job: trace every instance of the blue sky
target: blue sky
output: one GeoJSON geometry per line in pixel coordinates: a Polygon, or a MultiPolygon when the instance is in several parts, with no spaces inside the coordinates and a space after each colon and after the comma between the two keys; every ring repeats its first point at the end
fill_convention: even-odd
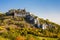
{"type": "Polygon", "coordinates": [[[60,15],[60,0],[0,0],[0,10],[1,12],[5,12],[9,10],[10,9],[19,9],[19,8],[23,9],[24,8],[28,11],[32,13],[33,13],[33,14],[45,19],[49,19],[49,20],[54,22],[58,24],[60,24],[60,17],[59,19],[60,15]]]}

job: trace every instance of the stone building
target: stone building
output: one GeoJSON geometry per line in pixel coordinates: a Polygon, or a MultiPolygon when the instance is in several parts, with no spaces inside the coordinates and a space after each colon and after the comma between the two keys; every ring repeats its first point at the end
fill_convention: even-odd
{"type": "Polygon", "coordinates": [[[30,14],[28,11],[27,13],[25,9],[20,9],[14,10],[16,9],[12,9],[10,10],[5,14],[9,16],[14,16],[25,17],[25,16],[30,14]]]}

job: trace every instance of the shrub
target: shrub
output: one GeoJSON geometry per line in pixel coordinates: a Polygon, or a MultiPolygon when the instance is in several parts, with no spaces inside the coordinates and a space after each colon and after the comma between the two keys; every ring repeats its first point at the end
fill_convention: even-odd
{"type": "Polygon", "coordinates": [[[17,35],[16,40],[25,40],[27,39],[23,36],[18,36],[17,35]]]}

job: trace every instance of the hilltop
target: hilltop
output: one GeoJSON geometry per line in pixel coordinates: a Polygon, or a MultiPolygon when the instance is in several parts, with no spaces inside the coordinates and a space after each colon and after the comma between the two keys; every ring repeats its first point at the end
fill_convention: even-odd
{"type": "MultiPolygon", "coordinates": [[[[20,39],[21,40],[22,37],[22,40],[38,40],[40,39],[36,37],[43,37],[56,38],[60,38],[60,25],[59,25],[48,20],[49,19],[44,20],[43,18],[39,18],[38,16],[33,15],[29,12],[28,12],[24,9],[12,9],[7,12],[5,13],[0,13],[0,34],[1,38],[8,40],[19,40],[20,39]]],[[[54,38],[54,40],[55,40],[55,39],[54,38]]]]}

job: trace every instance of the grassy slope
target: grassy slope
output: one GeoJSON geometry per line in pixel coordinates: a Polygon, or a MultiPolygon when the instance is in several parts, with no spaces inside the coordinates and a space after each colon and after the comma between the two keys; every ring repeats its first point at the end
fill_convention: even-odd
{"type": "MultiPolygon", "coordinates": [[[[35,40],[42,40],[42,39],[45,39],[45,40],[58,40],[58,38],[39,37],[39,36],[34,36],[34,35],[31,35],[31,34],[29,35],[29,34],[27,34],[27,40],[31,39],[29,38],[31,36],[35,38],[35,40]]],[[[28,23],[27,22],[24,22],[24,20],[23,21],[20,21],[22,18],[19,20],[19,18],[18,19],[16,18],[16,20],[19,20],[18,22],[20,23],[20,22],[24,24],[24,28],[26,25],[31,27],[31,25],[28,23]]],[[[10,21],[11,21],[11,23],[15,23],[15,22],[17,23],[14,19],[14,18],[9,18],[7,15],[8,18],[7,19],[11,19],[10,21]]],[[[4,25],[5,23],[8,24],[9,21],[8,20],[3,20],[3,21],[5,21],[4,25]]],[[[6,39],[6,40],[10,40],[2,37],[0,37],[0,40],[6,39]]],[[[2,21],[2,20],[1,21],[2,21]]],[[[13,26],[12,26],[13,27],[13,26]]],[[[15,31],[15,30],[14,31],[15,31]]],[[[9,35],[9,34],[8,34],[9,35]]],[[[14,35],[15,36],[15,35],[14,35]]]]}
{"type": "Polygon", "coordinates": [[[54,38],[42,37],[37,37],[41,40],[43,39],[48,40],[58,40],[58,38],[54,38]]]}
{"type": "Polygon", "coordinates": [[[55,38],[43,37],[36,36],[28,34],[27,38],[29,38],[31,36],[35,38],[35,40],[58,40],[58,38],[55,38]]]}

